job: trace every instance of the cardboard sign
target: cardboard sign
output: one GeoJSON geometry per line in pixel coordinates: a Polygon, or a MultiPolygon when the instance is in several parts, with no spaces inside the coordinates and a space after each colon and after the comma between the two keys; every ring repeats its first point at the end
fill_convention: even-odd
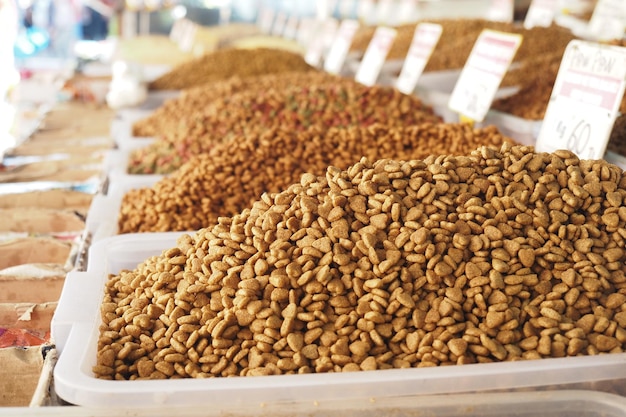
{"type": "Polygon", "coordinates": [[[475,121],[482,121],[490,107],[501,82],[511,63],[522,41],[522,35],[512,34],[488,30],[483,30],[479,36],[462,71],[453,91],[448,106],[453,110],[475,121]]]}
{"type": "Polygon", "coordinates": [[[337,31],[337,35],[332,45],[324,64],[324,70],[332,74],[338,74],[340,73],[344,63],[354,36],[358,30],[359,24],[356,20],[347,19],[342,21],[337,31]]]}
{"type": "Polygon", "coordinates": [[[504,22],[513,22],[514,8],[514,0],[492,0],[488,10],[487,15],[488,20],[504,22]]]}
{"type": "Polygon", "coordinates": [[[385,61],[388,53],[397,35],[397,30],[386,27],[378,27],[375,32],[373,37],[366,51],[357,71],[355,79],[358,82],[368,86],[374,85],[385,61]]]}
{"type": "Polygon", "coordinates": [[[408,53],[406,57],[400,74],[396,82],[396,88],[400,91],[406,94],[412,94],[423,71],[438,42],[442,32],[442,26],[438,24],[426,23],[422,23],[417,25],[408,53]]]}
{"type": "Polygon", "coordinates": [[[559,4],[559,0],[533,0],[530,5],[524,21],[524,27],[527,29],[537,26],[542,27],[549,27],[552,23],[557,12],[559,4]]]}
{"type": "Polygon", "coordinates": [[[596,6],[589,22],[589,32],[600,40],[610,40],[623,38],[626,27],[626,2],[623,0],[599,0],[596,6]]]}
{"type": "Polygon", "coordinates": [[[584,159],[601,159],[604,155],[612,128],[624,93],[626,76],[626,48],[622,47],[601,45],[595,43],[573,40],[566,48],[536,145],[538,151],[551,152],[560,149],[567,149],[584,159]]]}

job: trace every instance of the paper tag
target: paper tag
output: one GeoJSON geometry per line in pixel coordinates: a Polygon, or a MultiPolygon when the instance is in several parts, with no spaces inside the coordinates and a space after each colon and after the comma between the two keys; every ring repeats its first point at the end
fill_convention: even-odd
{"type": "Polygon", "coordinates": [[[342,21],[337,32],[337,34],[325,61],[324,66],[324,70],[332,74],[338,74],[340,73],[351,45],[353,38],[357,31],[359,26],[358,21],[347,19],[342,21]]]}
{"type": "Polygon", "coordinates": [[[187,20],[185,25],[185,29],[184,33],[181,38],[179,45],[180,49],[185,52],[189,52],[192,50],[196,34],[198,27],[195,23],[187,20]]]}
{"type": "Polygon", "coordinates": [[[624,0],[599,0],[589,22],[589,32],[600,40],[622,39],[626,28],[626,4],[624,0]]]}
{"type": "Polygon", "coordinates": [[[262,8],[259,13],[257,23],[263,33],[269,34],[272,30],[274,19],[274,11],[269,8],[262,8]]]}
{"type": "Polygon", "coordinates": [[[283,33],[283,37],[287,38],[288,39],[296,39],[298,31],[299,18],[295,15],[291,15],[293,16],[290,16],[286,23],[283,33]]]}
{"type": "Polygon", "coordinates": [[[559,0],[533,0],[530,5],[524,21],[524,28],[529,29],[536,26],[543,27],[550,27],[558,10],[559,0]]]}
{"type": "Polygon", "coordinates": [[[355,14],[355,12],[356,0],[340,0],[338,7],[339,7],[339,16],[342,18],[353,18],[355,14]]]}
{"type": "Polygon", "coordinates": [[[400,0],[400,3],[397,9],[396,18],[395,24],[399,25],[417,21],[418,20],[416,15],[417,7],[416,0],[400,0]]]}
{"type": "Polygon", "coordinates": [[[423,71],[442,33],[442,26],[438,24],[426,23],[422,23],[417,25],[408,53],[406,57],[400,74],[396,82],[396,88],[400,91],[406,94],[412,94],[423,71]]]}
{"type": "Polygon", "coordinates": [[[357,15],[360,21],[363,21],[366,25],[371,25],[375,23],[375,5],[373,0],[360,0],[357,5],[357,15]]]}
{"type": "Polygon", "coordinates": [[[558,149],[567,149],[584,159],[601,159],[604,155],[612,128],[624,93],[626,76],[626,48],[622,47],[601,45],[594,43],[575,40],[568,44],[564,54],[551,97],[539,134],[536,146],[537,151],[551,152],[558,149]]]}
{"type": "Polygon", "coordinates": [[[175,43],[178,44],[180,43],[181,37],[183,33],[184,21],[184,19],[176,19],[173,23],[169,36],[170,40],[175,43]]]}
{"type": "Polygon", "coordinates": [[[501,82],[511,63],[522,40],[522,35],[512,34],[483,29],[477,40],[454,88],[448,104],[449,108],[476,121],[482,121],[490,107],[501,82]]]}
{"type": "Polygon", "coordinates": [[[491,0],[491,2],[487,14],[487,19],[493,21],[509,22],[513,22],[514,8],[514,0],[491,0]]]}
{"type": "Polygon", "coordinates": [[[355,76],[355,80],[360,83],[369,86],[374,85],[385,61],[388,53],[397,35],[397,30],[386,27],[378,27],[375,32],[373,37],[369,44],[355,76]]]}
{"type": "Polygon", "coordinates": [[[379,0],[376,9],[375,16],[376,14],[377,23],[380,25],[391,25],[392,14],[393,8],[393,0],[379,0]]]}
{"type": "Polygon", "coordinates": [[[309,44],[314,37],[313,36],[318,25],[318,21],[312,18],[305,18],[300,21],[297,30],[296,41],[301,45],[308,49],[309,44]]]}
{"type": "Polygon", "coordinates": [[[305,55],[305,61],[311,65],[316,67],[320,65],[323,56],[324,56],[327,49],[327,42],[332,42],[332,41],[337,30],[338,24],[335,19],[329,19],[326,21],[316,23],[309,43],[307,47],[307,51],[305,55]]]}
{"type": "Polygon", "coordinates": [[[282,36],[287,22],[287,15],[285,12],[281,11],[282,12],[277,13],[272,26],[271,31],[271,35],[278,36],[282,36]]]}

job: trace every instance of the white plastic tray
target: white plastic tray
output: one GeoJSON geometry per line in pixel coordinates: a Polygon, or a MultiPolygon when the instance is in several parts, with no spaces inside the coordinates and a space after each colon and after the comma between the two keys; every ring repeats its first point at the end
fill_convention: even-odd
{"type": "MultiPolygon", "coordinates": [[[[584,390],[567,391],[440,395],[436,396],[372,398],[348,401],[329,401],[251,404],[227,410],[230,417],[254,416],[265,417],[339,417],[379,417],[384,416],[407,417],[503,417],[626,417],[626,399],[616,395],[584,390]]],[[[115,416],[158,417],[183,416],[190,417],[203,417],[224,416],[225,410],[215,407],[165,407],[151,408],[127,407],[122,410],[113,405],[105,408],[79,407],[54,407],[8,408],[0,409],[0,416],[45,417],[111,417],[115,416]]]]}
{"type": "Polygon", "coordinates": [[[96,361],[96,350],[100,320],[99,308],[103,295],[103,289],[109,273],[115,273],[124,268],[132,268],[150,256],[172,247],[181,233],[151,233],[122,235],[101,240],[90,247],[88,272],[68,274],[57,312],[52,322],[52,335],[61,354],[55,373],[55,386],[59,396],[70,403],[86,406],[105,407],[114,404],[118,407],[197,406],[210,406],[224,411],[243,404],[289,401],[335,401],[396,396],[543,388],[597,389],[600,385],[617,390],[626,387],[626,354],[612,354],[471,365],[345,373],[148,381],[108,381],[95,378],[91,370],[96,361]]]}

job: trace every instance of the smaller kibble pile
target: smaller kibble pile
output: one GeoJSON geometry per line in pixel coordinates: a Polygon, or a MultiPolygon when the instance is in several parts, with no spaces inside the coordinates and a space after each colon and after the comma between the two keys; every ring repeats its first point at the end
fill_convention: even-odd
{"type": "Polygon", "coordinates": [[[360,162],[345,170],[329,167],[324,176],[303,175],[300,182],[277,194],[266,194],[250,208],[234,216],[220,218],[217,225],[180,238],[176,246],[141,263],[136,269],[112,276],[106,285],[94,374],[99,378],[120,380],[319,373],[451,365],[623,352],[626,345],[626,205],[626,177],[621,169],[604,161],[580,161],[572,152],[535,153],[531,147],[514,147],[504,144],[500,151],[483,147],[466,156],[432,156],[423,160],[360,162]]]}
{"type": "Polygon", "coordinates": [[[230,143],[218,144],[207,154],[193,158],[171,175],[158,182],[153,187],[131,190],[123,196],[118,221],[118,230],[122,233],[195,230],[215,224],[219,216],[231,216],[248,207],[265,192],[279,192],[298,180],[303,173],[323,174],[329,165],[345,169],[363,157],[373,160],[385,158],[398,159],[420,159],[432,154],[465,154],[483,145],[499,148],[506,139],[492,126],[475,130],[466,124],[425,123],[421,125],[394,127],[378,124],[367,127],[333,128],[329,130],[316,124],[302,133],[280,127],[235,138],[230,143]]]}
{"type": "Polygon", "coordinates": [[[283,50],[266,48],[249,49],[240,49],[228,48],[206,54],[200,57],[180,64],[150,83],[149,88],[153,90],[179,90],[198,86],[213,81],[226,79],[236,75],[244,77],[256,75],[294,71],[305,71],[315,69],[306,63],[303,57],[299,54],[283,50]]]}

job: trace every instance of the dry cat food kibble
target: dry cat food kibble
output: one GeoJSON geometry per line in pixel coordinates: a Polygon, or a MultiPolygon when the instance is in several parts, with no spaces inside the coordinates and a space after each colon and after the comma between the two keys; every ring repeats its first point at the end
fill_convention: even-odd
{"type": "Polygon", "coordinates": [[[108,280],[105,287],[95,375],[107,379],[133,379],[192,378],[334,372],[436,366],[623,352],[626,342],[626,259],[624,246],[626,237],[626,177],[621,169],[604,161],[581,161],[568,151],[538,154],[530,147],[512,147],[505,143],[499,151],[484,146],[466,156],[431,156],[423,160],[370,162],[364,159],[344,171],[330,166],[324,176],[303,175],[300,182],[277,194],[265,194],[251,207],[232,217],[221,217],[217,225],[180,238],[177,245],[108,280]]]}
{"type": "Polygon", "coordinates": [[[216,51],[178,65],[170,71],[150,83],[149,88],[155,90],[169,90],[184,89],[227,78],[237,75],[242,76],[248,76],[291,71],[305,71],[315,69],[306,63],[301,55],[287,51],[267,48],[249,49],[234,49],[230,48],[216,51]]]}
{"type": "Polygon", "coordinates": [[[158,136],[162,133],[176,129],[183,120],[194,114],[200,113],[204,107],[217,99],[227,97],[235,93],[245,91],[263,91],[274,88],[282,88],[287,85],[301,85],[320,84],[330,82],[338,83],[347,82],[349,80],[319,71],[307,71],[303,72],[291,72],[245,77],[234,76],[228,79],[209,83],[183,91],[178,98],[169,100],[148,117],[133,123],[133,135],[140,137],[158,136]]]}
{"type": "Polygon", "coordinates": [[[498,148],[506,140],[494,126],[474,130],[466,124],[426,124],[414,126],[392,127],[380,125],[342,129],[314,126],[302,132],[275,128],[256,134],[243,135],[226,144],[218,144],[207,154],[192,159],[169,177],[163,179],[150,188],[131,190],[123,197],[118,222],[120,233],[197,230],[215,224],[218,217],[235,215],[252,204],[263,192],[279,192],[298,180],[303,173],[323,174],[329,165],[345,169],[364,156],[371,160],[386,158],[407,160],[423,158],[432,154],[465,154],[484,144],[498,148]]]}
{"type": "Polygon", "coordinates": [[[427,122],[438,122],[442,119],[433,113],[432,109],[415,96],[406,95],[390,87],[367,87],[345,78],[340,82],[332,79],[326,82],[277,88],[260,91],[244,91],[216,100],[196,114],[181,121],[181,127],[167,132],[150,146],[131,152],[128,171],[135,174],[170,173],[192,157],[207,152],[218,143],[230,142],[241,134],[255,134],[277,126],[299,132],[315,124],[327,129],[332,127],[369,126],[375,123],[383,123],[390,126],[401,126],[427,122]]]}

